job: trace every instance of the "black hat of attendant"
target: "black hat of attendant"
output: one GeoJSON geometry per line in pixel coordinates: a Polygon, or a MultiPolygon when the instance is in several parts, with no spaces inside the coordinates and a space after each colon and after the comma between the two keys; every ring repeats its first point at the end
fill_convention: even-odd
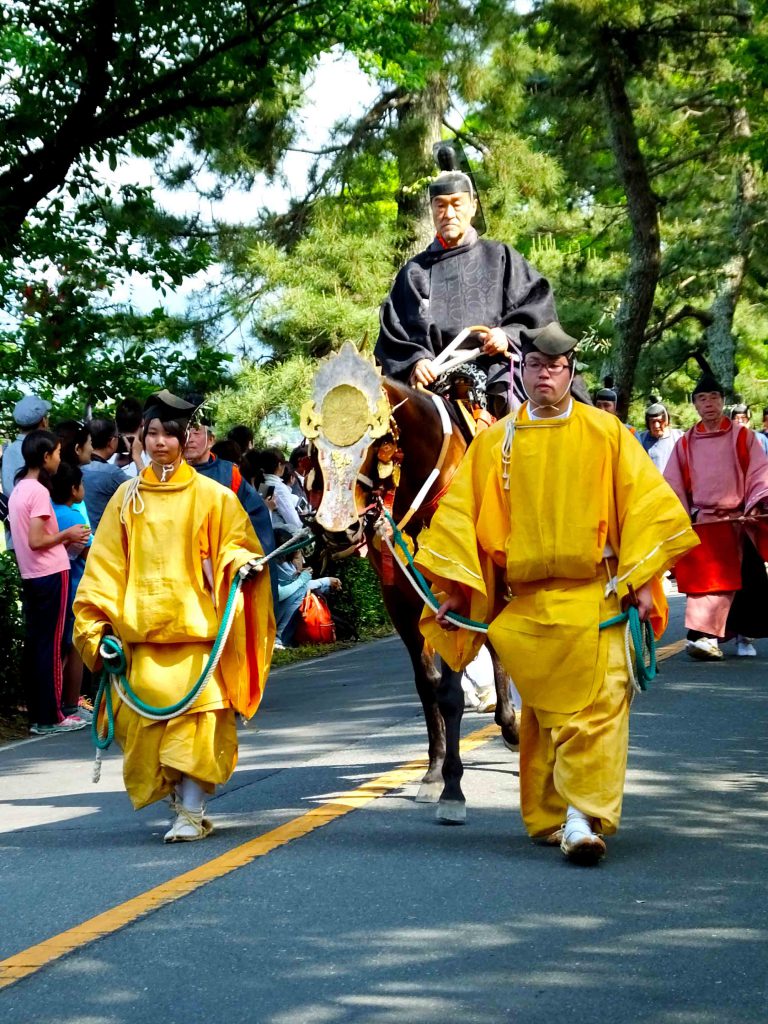
{"type": "Polygon", "coordinates": [[[724,397],[724,389],[711,372],[704,372],[700,378],[693,391],[692,396],[695,398],[697,394],[704,393],[710,393],[715,392],[724,397]]]}
{"type": "Polygon", "coordinates": [[[669,414],[667,409],[662,402],[653,402],[645,409],[645,418],[646,422],[653,417],[664,416],[668,421],[669,417],[669,414]]]}
{"type": "Polygon", "coordinates": [[[143,419],[146,424],[153,419],[158,419],[164,423],[174,421],[178,422],[186,426],[195,411],[196,406],[189,402],[174,395],[166,389],[164,389],[149,396],[144,403],[143,419]]]}
{"type": "Polygon", "coordinates": [[[618,396],[612,387],[601,387],[595,396],[595,401],[618,401],[618,396]]]}
{"type": "Polygon", "coordinates": [[[553,321],[543,327],[536,329],[530,329],[524,328],[520,330],[520,343],[523,356],[535,352],[554,357],[564,355],[569,357],[579,342],[566,333],[557,321],[553,321]]]}
{"type": "Polygon", "coordinates": [[[471,180],[468,175],[459,170],[448,170],[440,173],[434,180],[429,183],[429,196],[430,200],[438,196],[466,192],[474,197],[474,189],[471,180]]]}

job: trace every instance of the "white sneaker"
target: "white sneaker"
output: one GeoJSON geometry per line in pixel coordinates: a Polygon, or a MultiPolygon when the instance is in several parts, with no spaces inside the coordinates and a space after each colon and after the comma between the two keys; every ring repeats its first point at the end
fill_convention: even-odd
{"type": "Polygon", "coordinates": [[[595,866],[606,855],[606,846],[602,837],[593,832],[589,821],[585,815],[573,807],[569,807],[560,845],[561,850],[570,862],[583,866],[595,866]]]}
{"type": "Polygon", "coordinates": [[[756,650],[752,642],[747,638],[740,638],[737,643],[737,648],[736,652],[738,657],[755,657],[757,654],[756,650]]]}
{"type": "Polygon", "coordinates": [[[30,727],[30,733],[37,735],[46,735],[77,731],[85,728],[87,723],[81,719],[75,716],[67,716],[57,723],[53,724],[32,724],[30,727]]]}
{"type": "Polygon", "coordinates": [[[716,639],[709,637],[703,637],[694,641],[688,640],[686,644],[686,653],[691,657],[697,660],[719,660],[723,658],[723,653],[718,644],[716,639]]]}
{"type": "Polygon", "coordinates": [[[213,826],[210,820],[204,817],[204,809],[199,812],[192,812],[185,808],[177,799],[173,806],[175,813],[175,817],[169,830],[164,834],[164,843],[183,842],[191,842],[206,838],[213,832],[213,826]]]}

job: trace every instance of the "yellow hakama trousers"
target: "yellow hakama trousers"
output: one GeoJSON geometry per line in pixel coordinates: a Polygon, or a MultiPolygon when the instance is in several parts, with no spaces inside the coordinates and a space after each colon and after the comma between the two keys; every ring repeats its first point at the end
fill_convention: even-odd
{"type": "Polygon", "coordinates": [[[588,707],[572,713],[555,713],[523,704],[520,727],[520,789],[521,811],[527,831],[532,836],[545,836],[556,830],[565,820],[567,806],[571,805],[597,821],[597,830],[608,835],[615,833],[620,821],[628,749],[630,692],[622,624],[601,631],[600,644],[606,646],[605,678],[588,707]]]}
{"type": "MultiPolygon", "coordinates": [[[[113,694],[115,709],[115,739],[124,753],[123,774],[126,789],[135,810],[168,796],[183,774],[195,779],[206,792],[212,793],[215,787],[228,781],[236,767],[238,748],[235,717],[217,669],[192,708],[178,717],[164,721],[155,721],[139,715],[113,694]]],[[[135,693],[146,703],[155,706],[167,706],[181,699],[204,670],[212,644],[204,642],[172,644],[136,644],[128,649],[129,659],[128,678],[135,693]]],[[[102,731],[105,725],[102,717],[100,724],[102,731]]]]}

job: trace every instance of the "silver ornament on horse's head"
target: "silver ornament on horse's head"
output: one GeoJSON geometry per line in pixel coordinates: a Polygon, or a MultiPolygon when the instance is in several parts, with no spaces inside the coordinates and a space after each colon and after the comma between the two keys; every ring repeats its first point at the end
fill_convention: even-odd
{"type": "Polygon", "coordinates": [[[323,479],[323,496],[315,518],[318,525],[330,532],[342,532],[357,522],[361,513],[356,500],[358,476],[371,443],[389,431],[391,410],[388,399],[381,386],[379,373],[373,364],[361,356],[351,343],[345,343],[340,351],[321,363],[314,378],[311,398],[301,409],[301,430],[316,446],[323,479]]]}

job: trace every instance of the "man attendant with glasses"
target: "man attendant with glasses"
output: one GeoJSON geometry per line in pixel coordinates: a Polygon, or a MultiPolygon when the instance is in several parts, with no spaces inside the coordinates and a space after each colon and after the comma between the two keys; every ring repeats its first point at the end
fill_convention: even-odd
{"type": "Polygon", "coordinates": [[[524,700],[520,732],[520,789],[522,817],[530,837],[548,844],[559,844],[569,861],[594,865],[606,854],[603,836],[613,834],[619,826],[627,755],[629,708],[633,692],[626,660],[624,625],[598,628],[632,602],[659,637],[666,625],[668,611],[661,583],[663,572],[697,542],[681,503],[637,443],[618,420],[571,398],[576,343],[555,321],[541,329],[522,332],[522,381],[528,398],[520,409],[475,438],[420,543],[415,562],[433,584],[441,605],[437,613],[425,610],[421,631],[456,672],[475,657],[483,635],[452,626],[446,616],[450,611],[491,624],[487,635],[524,700]]]}

